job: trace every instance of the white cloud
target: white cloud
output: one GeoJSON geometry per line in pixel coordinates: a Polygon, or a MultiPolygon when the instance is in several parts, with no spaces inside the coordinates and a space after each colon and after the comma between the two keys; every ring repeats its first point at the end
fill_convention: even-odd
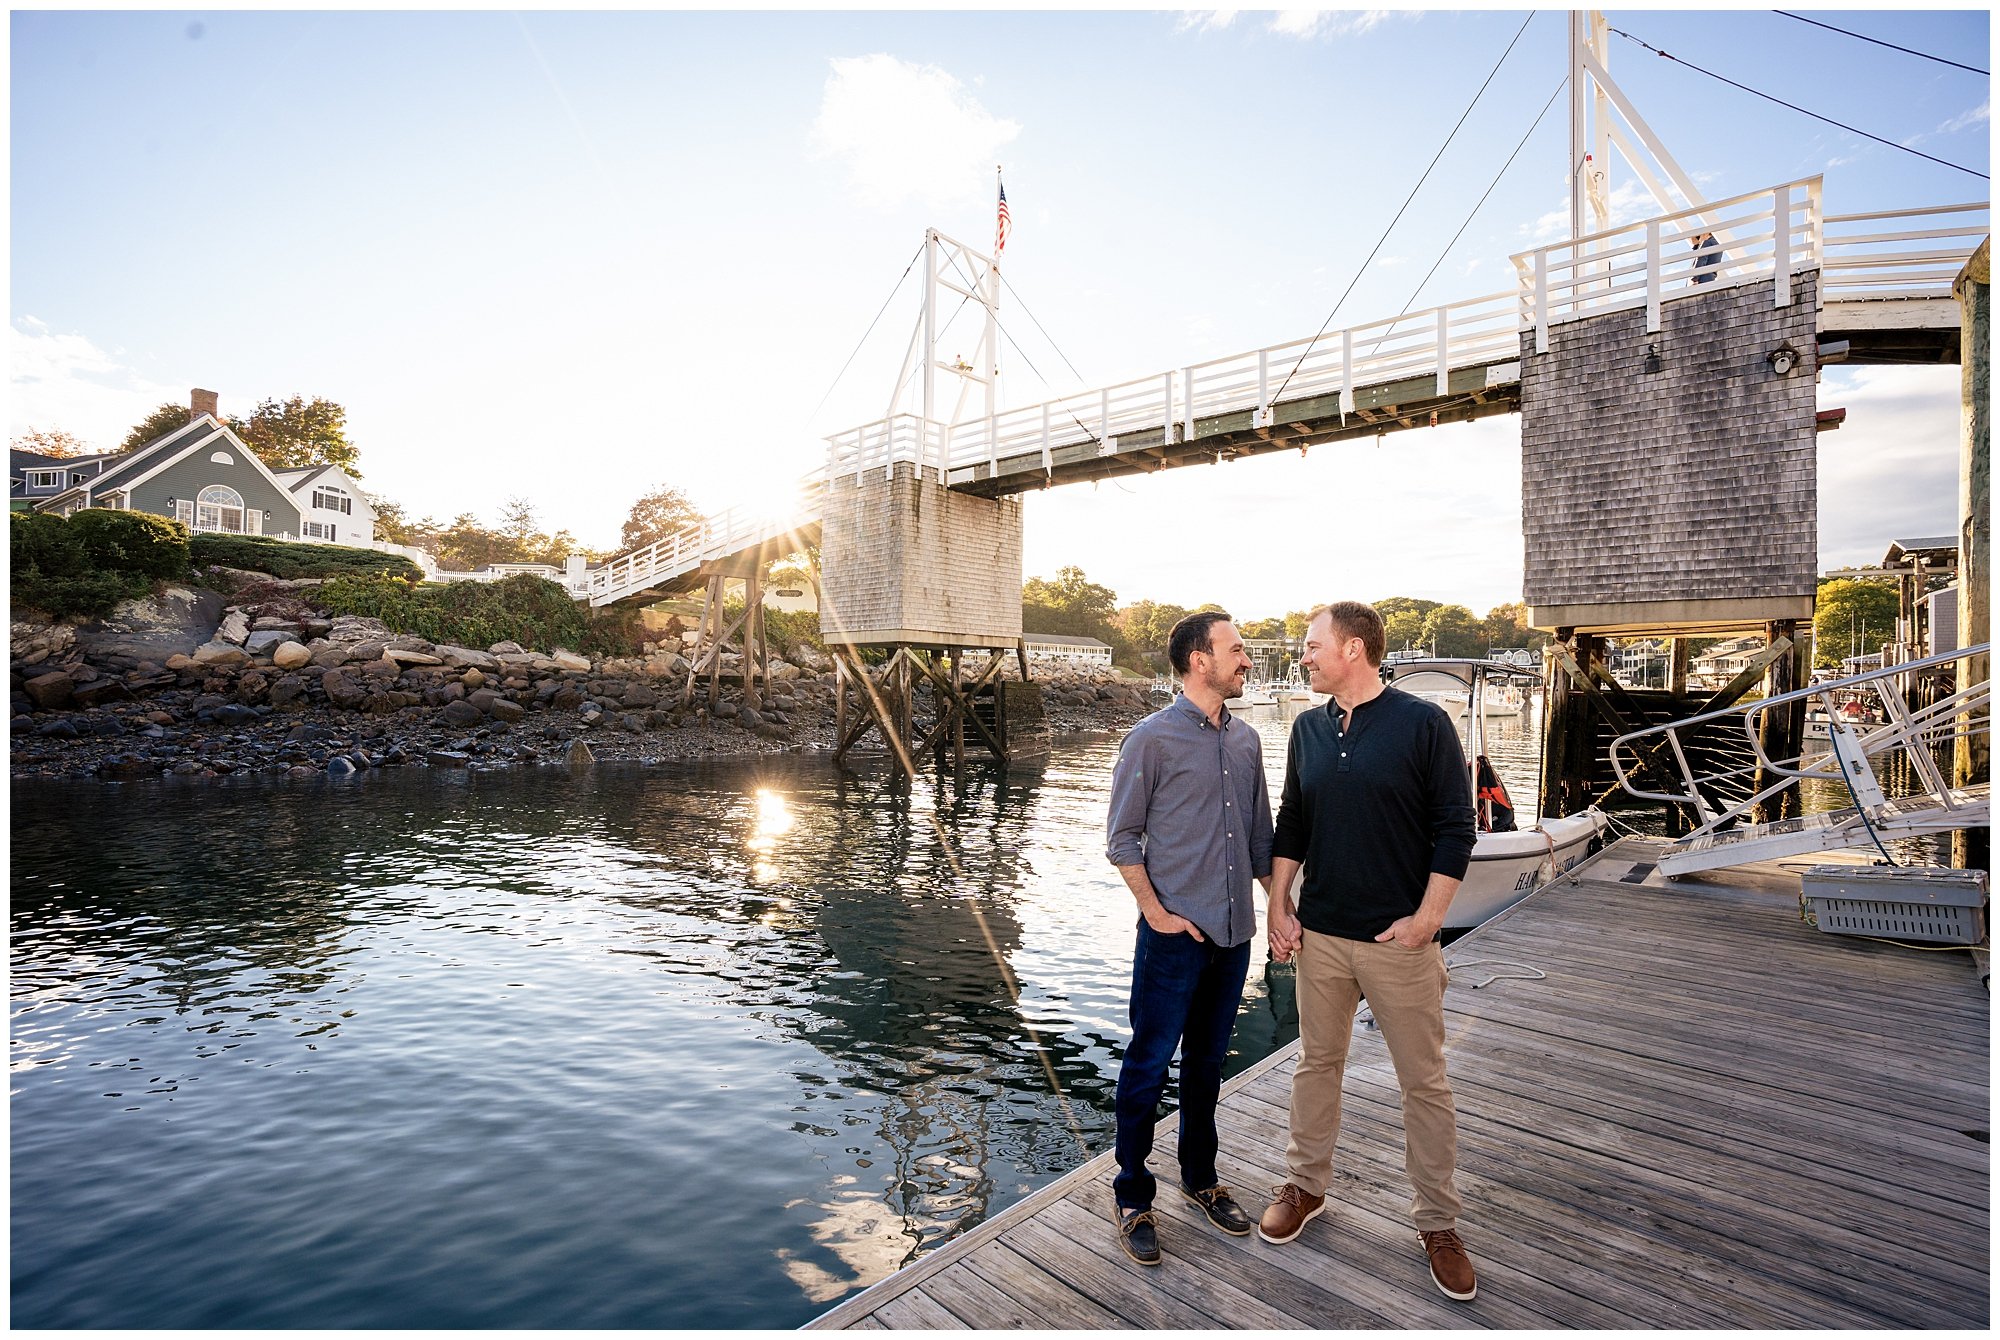
{"type": "Polygon", "coordinates": [[[845,164],[850,188],[863,205],[887,208],[912,200],[936,210],[977,203],[993,191],[991,172],[999,149],[1019,136],[1020,123],[991,115],[952,74],[935,66],[910,64],[882,52],[855,58],[835,58],[811,137],[816,152],[845,164]]]}
{"type": "Polygon", "coordinates": [[[1194,10],[1183,12],[1178,18],[1175,25],[1175,32],[1219,30],[1231,26],[1240,11],[1232,9],[1213,10],[1194,10]]]}
{"type": "Polygon", "coordinates": [[[1990,100],[1982,102],[1978,107],[1969,110],[1941,124],[1936,133],[1941,134],[1953,133],[1990,120],[1990,100]]]}
{"type": "Polygon", "coordinates": [[[1301,39],[1362,35],[1394,16],[1395,10],[1365,10],[1361,11],[1293,9],[1281,11],[1274,16],[1269,25],[1270,32],[1301,39]]]}
{"type": "MultiPolygon", "coordinates": [[[[1646,186],[1635,178],[1627,181],[1614,188],[1608,202],[1611,216],[1610,227],[1616,227],[1672,211],[1663,209],[1646,186]]],[[[1535,243],[1546,244],[1567,237],[1570,225],[1569,206],[1566,200],[1559,207],[1540,216],[1531,225],[1525,225],[1520,231],[1527,234],[1535,243]]],[[[1597,231],[1586,208],[1584,225],[1586,232],[1597,231]]]]}
{"type": "Polygon", "coordinates": [[[1375,261],[1376,268],[1394,268],[1408,263],[1409,258],[1401,256],[1381,256],[1375,261]]]}
{"type": "Polygon", "coordinates": [[[1819,548],[1822,569],[1879,562],[1891,539],[1950,533],[1957,529],[1956,505],[1959,444],[1958,369],[1952,366],[1828,368],[1817,395],[1821,408],[1843,407],[1849,412],[1842,428],[1818,438],[1819,548]]]}
{"type": "Polygon", "coordinates": [[[100,450],[115,446],[130,428],[163,402],[184,402],[188,389],[159,383],[120,362],[115,352],[108,352],[83,335],[56,332],[34,316],[21,316],[9,329],[9,439],[31,428],[67,430],[100,450]]]}

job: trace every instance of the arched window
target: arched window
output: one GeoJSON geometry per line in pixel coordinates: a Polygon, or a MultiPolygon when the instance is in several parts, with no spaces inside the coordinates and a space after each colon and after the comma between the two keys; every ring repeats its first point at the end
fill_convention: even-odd
{"type": "Polygon", "coordinates": [[[198,493],[194,528],[198,531],[215,531],[240,534],[245,532],[245,511],[242,497],[238,492],[226,486],[216,485],[204,488],[198,493]]]}

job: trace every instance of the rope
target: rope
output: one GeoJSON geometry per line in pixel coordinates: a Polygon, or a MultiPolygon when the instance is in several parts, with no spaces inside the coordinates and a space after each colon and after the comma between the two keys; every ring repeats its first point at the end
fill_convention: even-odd
{"type": "Polygon", "coordinates": [[[1538,11],[1532,10],[1478,90],[1453,129],[1357,271],[1319,331],[1299,356],[1293,367],[1269,402],[1275,404],[1316,344],[1330,326],[1332,321],[1417,194],[1497,73],[1538,11]]]}
{"type": "Polygon", "coordinates": [[[1479,958],[1475,958],[1447,964],[1454,971],[1475,964],[1488,965],[1505,968],[1516,968],[1522,971],[1514,973],[1495,973],[1482,981],[1471,984],[1472,989],[1480,989],[1499,980],[1546,980],[1546,973],[1529,965],[1513,961],[1479,958]]]}
{"type": "Polygon", "coordinates": [[[1773,11],[1780,15],[1847,36],[1981,75],[1991,76],[1988,71],[1854,32],[1808,18],[1802,15],[1785,11],[1773,11]]]}
{"type": "Polygon", "coordinates": [[[1988,174],[1933,156],[1813,112],[1742,84],[1675,56],[1619,29],[1611,28],[1612,32],[1659,56],[1738,89],[1825,123],[1876,142],[1984,180],[1990,180],[1988,174]]]}

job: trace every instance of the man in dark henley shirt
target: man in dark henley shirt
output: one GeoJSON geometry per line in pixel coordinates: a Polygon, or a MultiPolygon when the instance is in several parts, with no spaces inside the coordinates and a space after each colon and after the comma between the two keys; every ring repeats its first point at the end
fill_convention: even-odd
{"type": "Polygon", "coordinates": [[[1113,1188],[1120,1244],[1131,1259],[1147,1267],[1161,1262],[1153,1203],[1157,1182],[1147,1168],[1165,1079],[1177,1045],[1181,1049],[1179,1162],[1181,1190],[1219,1230],[1239,1237],[1252,1233],[1253,1223],[1217,1178],[1215,1105],[1257,925],[1250,884],[1270,874],[1272,822],[1260,737],[1247,723],[1231,715],[1223,700],[1240,692],[1251,662],[1228,615],[1212,611],[1188,616],[1170,634],[1169,657],[1184,686],[1172,704],[1141,721],[1121,743],[1107,819],[1109,861],[1118,867],[1139,908],[1129,1009],[1132,1032],[1118,1075],[1116,1153],[1119,1169],[1113,1188]]]}
{"type": "Polygon", "coordinates": [[[1297,718],[1291,732],[1284,788],[1275,827],[1268,936],[1274,960],[1296,956],[1302,1051],[1293,1079],[1286,1182],[1278,1188],[1258,1227],[1267,1242],[1289,1243],[1323,1210],[1340,1124],[1341,1088],[1356,1008],[1364,994],[1389,1049],[1399,1084],[1415,1224],[1436,1284],[1450,1298],[1467,1301],[1476,1295],[1475,1271],[1455,1228],[1461,1205],[1455,1187],[1456,1115],[1444,1060],[1443,998],[1447,974],[1437,934],[1469,863],[1476,833],[1469,776],[1455,726],[1440,708],[1380,681],[1385,634],[1380,614],[1365,604],[1341,601],[1314,614],[1301,663],[1330,702],[1297,718]],[[1303,866],[1304,880],[1293,911],[1293,882],[1303,866]]]}

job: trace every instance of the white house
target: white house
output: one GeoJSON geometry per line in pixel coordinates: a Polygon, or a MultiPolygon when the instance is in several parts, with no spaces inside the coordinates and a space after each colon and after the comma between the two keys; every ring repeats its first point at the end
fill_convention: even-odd
{"type": "Polygon", "coordinates": [[[1112,660],[1111,649],[1108,644],[1093,638],[1031,633],[1024,633],[1023,638],[1024,646],[1031,665],[1037,663],[1064,668],[1079,668],[1091,666],[1110,667],[1112,660]]]}
{"type": "Polygon", "coordinates": [[[300,540],[373,548],[375,512],[356,480],[334,465],[321,465],[304,468],[278,470],[273,473],[297,501],[300,513],[300,540]]]}

